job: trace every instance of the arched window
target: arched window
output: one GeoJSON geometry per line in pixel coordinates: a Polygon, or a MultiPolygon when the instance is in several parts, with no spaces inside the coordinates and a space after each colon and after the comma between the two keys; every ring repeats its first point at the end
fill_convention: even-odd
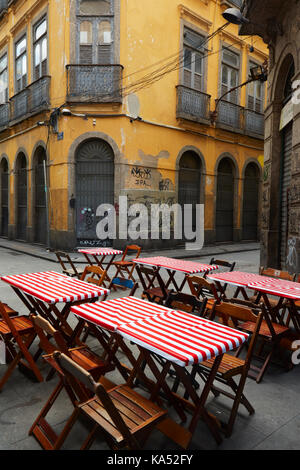
{"type": "Polygon", "coordinates": [[[47,240],[47,228],[48,226],[47,221],[46,200],[45,183],[44,162],[46,162],[46,154],[44,148],[38,147],[34,155],[34,223],[34,239],[36,243],[46,244],[47,240]]]}
{"type": "Polygon", "coordinates": [[[242,238],[246,240],[258,240],[258,229],[257,225],[258,217],[258,209],[260,182],[259,171],[258,166],[254,162],[250,162],[247,166],[245,170],[244,181],[243,202],[242,231],[242,238]]]}
{"type": "Polygon", "coordinates": [[[27,165],[26,158],[24,153],[20,153],[17,158],[16,165],[16,171],[15,175],[16,181],[16,195],[17,199],[16,204],[16,223],[16,238],[22,240],[26,240],[27,236],[27,165]]]}
{"type": "Polygon", "coordinates": [[[76,226],[77,238],[79,245],[84,243],[94,245],[102,242],[97,239],[96,230],[96,226],[99,220],[96,216],[97,207],[102,204],[114,204],[114,154],[112,149],[108,143],[100,139],[92,139],[84,142],[79,146],[76,152],[76,176],[75,180],[76,194],[76,226]]]}
{"type": "Polygon", "coordinates": [[[183,217],[182,225],[184,236],[184,230],[191,232],[196,230],[196,205],[200,203],[201,173],[201,161],[197,153],[190,151],[186,151],[182,156],[179,163],[179,178],[178,201],[181,206],[183,216],[187,213],[184,211],[184,207],[187,203],[192,206],[192,216],[190,221],[185,217],[183,217]]]}
{"type": "Polygon", "coordinates": [[[233,240],[233,222],[234,200],[234,167],[230,158],[225,157],[219,162],[217,173],[217,188],[216,211],[216,241],[220,242],[233,240]]]}
{"type": "Polygon", "coordinates": [[[8,163],[6,158],[2,158],[0,166],[1,180],[1,235],[6,237],[8,234],[9,206],[9,202],[8,200],[9,194],[9,180],[8,163]]]}

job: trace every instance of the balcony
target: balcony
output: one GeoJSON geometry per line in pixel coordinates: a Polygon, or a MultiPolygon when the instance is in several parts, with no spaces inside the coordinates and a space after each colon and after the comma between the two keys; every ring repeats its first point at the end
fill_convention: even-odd
{"type": "Polygon", "coordinates": [[[264,135],[264,114],[258,113],[252,110],[246,109],[244,111],[244,120],[245,134],[250,135],[261,137],[265,136],[264,135]]]}
{"type": "Polygon", "coordinates": [[[216,123],[218,127],[222,127],[228,130],[234,130],[238,132],[243,132],[243,108],[240,106],[230,102],[226,101],[220,101],[218,105],[217,112],[218,110],[216,123]]]}
{"type": "Polygon", "coordinates": [[[201,92],[181,85],[176,87],[177,91],[177,104],[176,117],[179,118],[200,122],[208,123],[209,119],[210,99],[210,95],[201,92]]]}
{"type": "Polygon", "coordinates": [[[122,103],[122,74],[123,66],[113,64],[115,65],[67,65],[67,102],[84,103],[122,103]]]}
{"type": "Polygon", "coordinates": [[[18,120],[24,119],[30,115],[36,114],[43,111],[47,111],[49,109],[50,103],[49,91],[50,87],[50,76],[44,76],[37,80],[15,95],[10,99],[10,121],[13,123],[18,120]]]}
{"type": "Polygon", "coordinates": [[[243,4],[243,0],[221,0],[221,6],[224,5],[227,7],[231,7],[234,6],[240,9],[242,9],[241,8],[243,4]]]}
{"type": "Polygon", "coordinates": [[[10,111],[10,107],[9,103],[5,103],[1,105],[0,106],[0,131],[5,129],[8,125],[9,123],[10,111]]]}

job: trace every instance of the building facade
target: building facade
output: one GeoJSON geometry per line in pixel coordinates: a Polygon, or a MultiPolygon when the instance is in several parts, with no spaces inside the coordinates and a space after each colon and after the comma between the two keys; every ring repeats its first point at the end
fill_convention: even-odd
{"type": "MultiPolygon", "coordinates": [[[[126,196],[129,207],[140,202],[150,208],[151,204],[191,204],[193,214],[196,204],[204,204],[205,222],[205,243],[246,240],[257,240],[260,227],[257,223],[263,163],[263,113],[265,100],[264,85],[257,82],[227,94],[218,104],[216,122],[211,123],[211,111],[215,110],[215,101],[230,89],[247,80],[250,68],[265,61],[268,50],[261,39],[241,38],[235,25],[225,25],[222,13],[228,6],[241,5],[241,0],[168,0],[151,2],[144,0],[11,0],[0,2],[0,236],[48,245],[53,248],[72,249],[78,246],[90,246],[110,244],[120,248],[129,241],[117,231],[115,240],[100,240],[97,235],[97,226],[102,217],[96,209],[104,203],[115,207],[117,229],[121,196],[126,196]]],[[[160,231],[156,240],[145,237],[137,242],[148,249],[177,244],[185,240],[163,240],[160,231]]]]}
{"type": "Polygon", "coordinates": [[[261,264],[273,267],[287,269],[291,272],[300,272],[300,104],[300,45],[300,31],[299,27],[300,5],[297,1],[268,0],[263,3],[254,0],[244,2],[243,14],[251,21],[240,29],[242,35],[255,34],[263,38],[269,49],[269,70],[267,100],[267,105],[265,113],[265,137],[263,189],[263,200],[261,226],[261,264]]]}

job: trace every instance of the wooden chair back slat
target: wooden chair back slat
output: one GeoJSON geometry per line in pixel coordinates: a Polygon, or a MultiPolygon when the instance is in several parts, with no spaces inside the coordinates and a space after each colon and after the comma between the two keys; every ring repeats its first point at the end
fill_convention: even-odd
{"type": "Polygon", "coordinates": [[[107,274],[106,270],[101,269],[100,266],[91,265],[87,265],[89,266],[86,266],[83,273],[81,277],[81,280],[97,285],[99,287],[103,284],[107,276],[107,274]],[[87,277],[89,275],[87,274],[92,274],[91,276],[87,277]]]}
{"type": "Polygon", "coordinates": [[[269,268],[261,267],[260,270],[260,275],[265,276],[271,277],[273,278],[277,278],[294,282],[296,279],[296,274],[291,274],[287,271],[279,270],[273,268],[269,268]]]}

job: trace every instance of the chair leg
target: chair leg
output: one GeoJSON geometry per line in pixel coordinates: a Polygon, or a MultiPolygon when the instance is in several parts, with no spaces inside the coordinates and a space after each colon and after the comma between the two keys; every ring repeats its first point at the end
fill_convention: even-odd
{"type": "MultiPolygon", "coordinates": [[[[239,405],[241,401],[242,394],[244,387],[246,381],[247,373],[243,373],[240,379],[239,385],[237,387],[236,396],[234,400],[233,405],[228,423],[226,427],[225,433],[226,437],[230,437],[232,433],[233,428],[237,413],[239,405]]],[[[254,408],[253,411],[254,413],[254,408]]]]}
{"type": "Polygon", "coordinates": [[[7,381],[11,375],[17,364],[18,364],[22,357],[22,352],[20,351],[21,352],[17,353],[12,362],[10,362],[6,370],[6,371],[0,381],[0,392],[1,392],[4,385],[7,381]]]}
{"type": "Polygon", "coordinates": [[[86,450],[90,449],[91,446],[95,439],[97,431],[99,428],[100,427],[96,424],[95,424],[92,430],[87,437],[83,443],[80,449],[81,450],[86,450]]]}

